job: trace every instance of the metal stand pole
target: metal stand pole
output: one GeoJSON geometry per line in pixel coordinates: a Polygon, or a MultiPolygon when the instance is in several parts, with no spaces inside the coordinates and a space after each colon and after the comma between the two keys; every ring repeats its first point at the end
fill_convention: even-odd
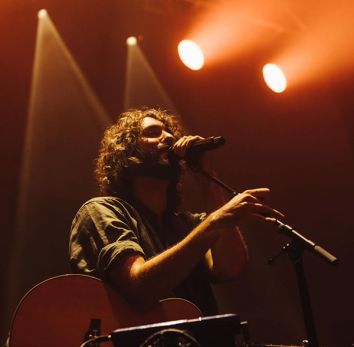
{"type": "MultiPolygon", "coordinates": [[[[288,254],[290,260],[293,262],[296,275],[300,299],[303,312],[303,316],[308,342],[307,347],[319,347],[318,342],[311,304],[303,262],[303,253],[306,248],[325,260],[332,265],[336,265],[338,263],[338,259],[333,255],[320,246],[305,237],[288,225],[287,225],[276,219],[275,223],[279,232],[291,237],[292,241],[282,248],[281,252],[270,260],[269,263],[273,263],[284,251],[288,254]]],[[[234,196],[238,194],[238,193],[215,176],[210,174],[202,169],[199,165],[197,165],[191,168],[206,177],[226,190],[226,191],[234,196]]]]}

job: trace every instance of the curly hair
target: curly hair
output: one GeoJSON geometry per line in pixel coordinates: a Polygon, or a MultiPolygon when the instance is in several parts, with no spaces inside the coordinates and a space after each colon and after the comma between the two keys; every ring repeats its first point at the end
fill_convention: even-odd
{"type": "Polygon", "coordinates": [[[128,169],[140,164],[141,160],[137,154],[137,143],[141,130],[141,126],[142,120],[146,117],[152,117],[162,122],[175,139],[179,139],[182,135],[184,131],[176,116],[170,114],[163,110],[150,108],[151,109],[133,109],[121,114],[117,122],[105,131],[100,147],[99,155],[96,161],[95,173],[100,193],[104,195],[120,195],[125,196],[130,193],[131,181],[128,173],[128,169]]]}

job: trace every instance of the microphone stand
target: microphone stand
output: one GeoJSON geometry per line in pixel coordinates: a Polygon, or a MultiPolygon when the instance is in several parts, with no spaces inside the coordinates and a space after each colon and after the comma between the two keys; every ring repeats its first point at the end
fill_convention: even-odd
{"type": "MultiPolygon", "coordinates": [[[[302,307],[303,315],[307,337],[306,347],[317,347],[319,346],[315,327],[310,298],[303,262],[303,254],[305,249],[309,250],[313,253],[319,256],[330,264],[335,266],[338,262],[338,259],[323,248],[305,237],[288,225],[285,224],[278,220],[274,221],[279,232],[291,238],[291,242],[282,247],[281,251],[275,256],[269,260],[269,264],[273,264],[278,257],[285,252],[293,263],[296,275],[300,299],[302,307]]],[[[238,193],[215,176],[207,172],[200,167],[200,165],[193,165],[189,165],[193,170],[209,179],[221,187],[235,197],[238,193]]]]}

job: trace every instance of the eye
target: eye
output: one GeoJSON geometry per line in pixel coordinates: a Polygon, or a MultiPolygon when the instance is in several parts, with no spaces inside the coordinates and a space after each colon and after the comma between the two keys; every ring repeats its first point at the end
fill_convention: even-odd
{"type": "Polygon", "coordinates": [[[162,133],[162,129],[161,127],[157,127],[153,126],[155,127],[149,127],[145,129],[144,128],[143,134],[144,136],[153,138],[160,137],[162,133]]]}

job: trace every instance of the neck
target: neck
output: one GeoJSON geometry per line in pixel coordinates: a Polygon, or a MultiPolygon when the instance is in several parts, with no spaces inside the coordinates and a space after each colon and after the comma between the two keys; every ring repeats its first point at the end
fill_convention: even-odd
{"type": "Polygon", "coordinates": [[[154,213],[157,215],[160,221],[166,209],[166,203],[167,205],[166,197],[166,193],[169,182],[166,180],[150,177],[137,177],[134,182],[133,186],[134,196],[154,213]]]}

